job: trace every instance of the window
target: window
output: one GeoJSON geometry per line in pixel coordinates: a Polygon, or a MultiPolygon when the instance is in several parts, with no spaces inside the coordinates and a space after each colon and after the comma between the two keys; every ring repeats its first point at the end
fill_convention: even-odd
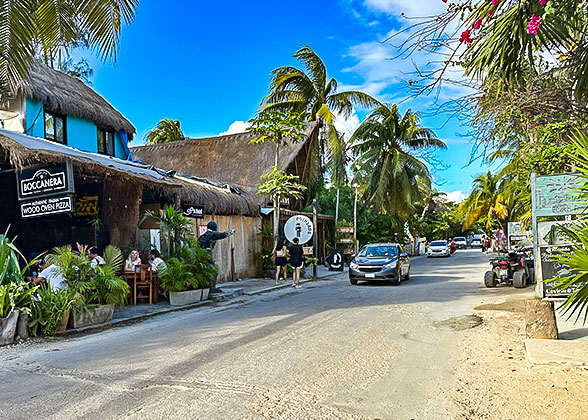
{"type": "Polygon", "coordinates": [[[65,116],[44,110],[44,123],[45,139],[53,141],[64,144],[67,144],[66,133],[66,120],[65,116]]]}
{"type": "Polygon", "coordinates": [[[97,145],[98,153],[113,156],[115,155],[114,144],[114,132],[100,128],[97,128],[97,145]]]}

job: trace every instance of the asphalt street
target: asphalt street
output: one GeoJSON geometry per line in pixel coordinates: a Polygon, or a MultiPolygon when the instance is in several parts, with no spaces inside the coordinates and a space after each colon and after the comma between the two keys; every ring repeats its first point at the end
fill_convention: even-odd
{"type": "Polygon", "coordinates": [[[472,308],[490,294],[501,293],[500,289],[484,289],[482,279],[489,259],[478,250],[457,251],[452,257],[436,259],[416,258],[411,261],[411,279],[398,286],[376,283],[351,286],[344,275],[306,285],[301,289],[288,289],[172,314],[90,335],[0,350],[0,419],[389,419],[453,419],[458,409],[446,396],[453,383],[453,364],[457,356],[457,345],[469,328],[475,325],[472,308]]]}

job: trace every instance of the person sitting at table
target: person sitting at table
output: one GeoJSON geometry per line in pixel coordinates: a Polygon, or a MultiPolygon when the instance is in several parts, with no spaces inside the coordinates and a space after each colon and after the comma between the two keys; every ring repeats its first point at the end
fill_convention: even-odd
{"type": "Polygon", "coordinates": [[[88,249],[88,252],[91,260],[90,263],[91,267],[93,268],[99,265],[104,265],[105,261],[102,256],[99,255],[97,247],[93,246],[88,249]]]}
{"type": "Polygon", "coordinates": [[[142,262],[139,256],[139,252],[136,250],[132,250],[129,255],[125,263],[125,271],[128,272],[133,272],[135,268],[135,266],[140,265],[142,262]]]}
{"type": "Polygon", "coordinates": [[[65,279],[61,273],[60,269],[54,264],[48,265],[45,261],[41,260],[38,265],[40,270],[39,274],[32,280],[36,284],[47,283],[52,290],[56,292],[63,289],[67,289],[67,284],[65,279]]]}
{"type": "Polygon", "coordinates": [[[152,249],[150,253],[150,258],[151,262],[150,263],[152,267],[152,271],[156,273],[157,272],[163,268],[165,268],[165,263],[161,257],[161,256],[160,252],[156,249],[152,249]]]}

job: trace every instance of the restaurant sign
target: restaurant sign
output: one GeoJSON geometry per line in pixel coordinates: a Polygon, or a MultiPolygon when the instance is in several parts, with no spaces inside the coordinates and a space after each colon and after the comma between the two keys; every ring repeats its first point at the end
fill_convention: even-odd
{"type": "Polygon", "coordinates": [[[538,217],[555,216],[560,216],[581,213],[585,206],[578,202],[578,193],[577,189],[582,185],[580,178],[573,174],[560,174],[558,175],[538,176],[536,179],[536,212],[538,217]]]}
{"type": "Polygon", "coordinates": [[[204,208],[201,206],[182,206],[183,215],[186,217],[193,218],[202,219],[204,216],[204,208]]]}
{"type": "Polygon", "coordinates": [[[72,212],[73,210],[73,201],[71,195],[63,195],[61,196],[49,197],[36,200],[21,202],[21,212],[22,218],[26,218],[72,212]]]}
{"type": "Polygon", "coordinates": [[[20,201],[61,194],[74,192],[73,171],[71,161],[67,161],[60,164],[30,167],[17,172],[17,179],[18,197],[20,201]]]}

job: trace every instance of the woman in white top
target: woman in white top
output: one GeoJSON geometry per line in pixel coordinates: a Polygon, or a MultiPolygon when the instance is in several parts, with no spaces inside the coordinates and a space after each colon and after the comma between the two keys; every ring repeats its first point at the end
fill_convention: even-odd
{"type": "Polygon", "coordinates": [[[141,260],[139,257],[139,252],[136,250],[132,250],[129,255],[125,263],[125,271],[129,272],[133,272],[135,267],[136,266],[141,264],[141,260]]]}

